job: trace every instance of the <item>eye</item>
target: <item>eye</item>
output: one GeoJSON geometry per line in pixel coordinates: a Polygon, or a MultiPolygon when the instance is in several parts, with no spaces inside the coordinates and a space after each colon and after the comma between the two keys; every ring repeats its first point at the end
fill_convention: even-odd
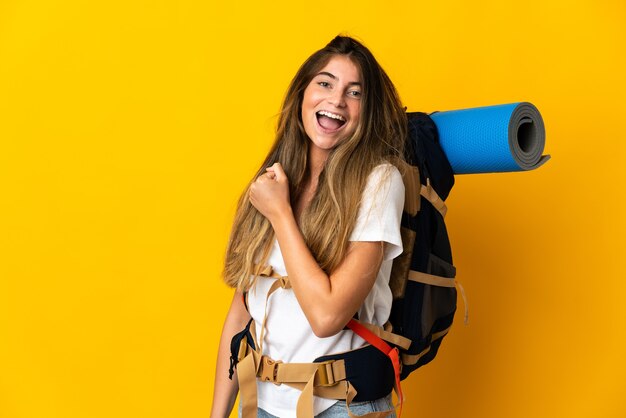
{"type": "Polygon", "coordinates": [[[317,85],[320,85],[322,87],[327,87],[331,85],[327,82],[325,81],[321,81],[317,83],[319,84],[317,85]]]}
{"type": "Polygon", "coordinates": [[[354,97],[358,97],[361,96],[361,92],[356,90],[352,91],[349,91],[348,94],[354,97]]]}

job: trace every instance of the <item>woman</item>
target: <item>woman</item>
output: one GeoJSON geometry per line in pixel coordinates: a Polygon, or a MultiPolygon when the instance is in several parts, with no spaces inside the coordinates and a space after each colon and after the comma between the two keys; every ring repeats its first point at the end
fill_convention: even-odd
{"type": "MultiPolygon", "coordinates": [[[[404,202],[404,187],[398,167],[402,167],[403,147],[406,131],[406,116],[394,86],[368,49],[351,37],[337,36],[324,48],[316,52],[304,62],[289,86],[280,114],[275,142],[261,167],[240,199],[227,251],[224,274],[226,283],[237,289],[224,325],[219,348],[212,417],[227,417],[232,409],[238,390],[237,380],[228,378],[230,340],[253,318],[256,329],[255,338],[263,355],[284,363],[310,363],[321,356],[357,349],[367,343],[344,326],[356,314],[360,320],[382,326],[388,320],[392,298],[388,283],[392,260],[401,253],[400,221],[404,202]],[[288,276],[288,285],[271,289],[279,276],[288,276]],[[259,270],[270,265],[275,274],[260,276],[259,270]]],[[[286,384],[257,381],[258,416],[294,417],[301,391],[286,384]]],[[[313,402],[315,417],[348,416],[345,401],[315,396],[313,402]]],[[[393,409],[390,394],[379,399],[350,403],[350,410],[356,414],[393,409]]]]}

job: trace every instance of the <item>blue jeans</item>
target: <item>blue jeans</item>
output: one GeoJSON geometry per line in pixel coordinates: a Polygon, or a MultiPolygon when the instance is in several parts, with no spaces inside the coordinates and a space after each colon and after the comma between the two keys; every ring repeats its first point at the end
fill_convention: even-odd
{"type": "MultiPolygon", "coordinates": [[[[387,396],[373,401],[353,402],[350,405],[350,411],[356,415],[362,415],[370,412],[390,410],[394,409],[391,393],[387,396]]],[[[343,418],[348,417],[345,401],[340,400],[329,408],[320,413],[316,418],[343,418]]],[[[279,418],[259,408],[258,409],[258,418],[279,418]]],[[[238,417],[241,418],[242,410],[240,401],[238,417]]],[[[394,412],[387,416],[391,418],[396,418],[395,410],[394,412]]]]}

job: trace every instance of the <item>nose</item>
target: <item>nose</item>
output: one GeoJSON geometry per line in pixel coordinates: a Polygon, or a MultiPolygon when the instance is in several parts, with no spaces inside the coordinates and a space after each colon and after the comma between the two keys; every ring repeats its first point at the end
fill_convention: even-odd
{"type": "Polygon", "coordinates": [[[329,103],[337,107],[342,107],[346,106],[345,97],[342,90],[337,88],[337,89],[333,90],[330,95],[328,99],[329,103]]]}

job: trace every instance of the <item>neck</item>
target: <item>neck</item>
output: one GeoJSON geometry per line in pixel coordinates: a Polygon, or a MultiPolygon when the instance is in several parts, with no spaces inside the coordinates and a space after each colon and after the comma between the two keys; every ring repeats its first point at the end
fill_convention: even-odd
{"type": "Polygon", "coordinates": [[[320,174],[329,155],[329,151],[320,149],[316,147],[312,147],[309,149],[308,168],[308,175],[312,182],[316,184],[320,174]]]}

